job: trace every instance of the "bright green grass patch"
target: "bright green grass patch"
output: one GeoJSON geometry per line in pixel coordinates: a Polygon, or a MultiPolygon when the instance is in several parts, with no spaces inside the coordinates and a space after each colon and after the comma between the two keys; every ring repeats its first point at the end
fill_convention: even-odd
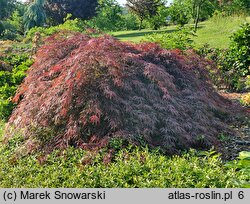
{"type": "Polygon", "coordinates": [[[230,37],[234,32],[238,30],[241,24],[245,22],[250,22],[250,18],[240,17],[226,17],[222,18],[213,18],[208,21],[201,23],[200,26],[199,30],[197,32],[197,37],[194,37],[193,39],[195,43],[195,47],[200,47],[205,44],[209,44],[211,46],[209,47],[220,48],[228,48],[230,43],[230,37]]]}
{"type": "MultiPolygon", "coordinates": [[[[199,24],[199,28],[197,32],[197,36],[193,38],[195,47],[200,47],[203,45],[209,43],[210,47],[219,48],[228,48],[230,41],[230,37],[232,33],[236,31],[242,23],[246,22],[250,22],[250,17],[223,17],[219,18],[214,18],[199,24]]],[[[176,31],[177,31],[177,26],[170,26],[161,30],[155,30],[128,31],[124,31],[109,33],[112,35],[122,41],[129,41],[133,42],[138,43],[145,40],[145,36],[150,34],[157,33],[162,33],[166,32],[170,33],[176,31]]],[[[193,25],[188,25],[185,27],[189,27],[193,25]]]]}
{"type": "Polygon", "coordinates": [[[66,188],[74,188],[78,187],[82,188],[119,187],[135,187],[186,188],[214,188],[239,187],[235,180],[243,180],[247,178],[242,173],[237,171],[234,167],[226,168],[218,155],[213,155],[210,153],[202,154],[192,150],[181,156],[173,156],[171,157],[165,156],[156,151],[151,151],[147,148],[139,148],[131,146],[118,150],[114,155],[112,162],[105,164],[103,161],[108,150],[104,149],[96,154],[88,152],[78,149],[70,148],[62,152],[56,151],[49,155],[43,164],[39,163],[39,155],[30,155],[17,159],[14,155],[15,150],[22,142],[22,137],[16,137],[11,140],[5,145],[0,144],[0,188],[7,188],[16,187],[31,188],[42,187],[57,188],[61,187],[66,188]]]}
{"type": "Polygon", "coordinates": [[[161,30],[147,30],[145,29],[140,31],[136,30],[130,31],[121,31],[109,33],[118,39],[122,41],[131,41],[135,43],[139,43],[144,40],[145,40],[145,36],[150,34],[157,33],[171,32],[176,31],[176,26],[172,26],[165,28],[161,30]]]}

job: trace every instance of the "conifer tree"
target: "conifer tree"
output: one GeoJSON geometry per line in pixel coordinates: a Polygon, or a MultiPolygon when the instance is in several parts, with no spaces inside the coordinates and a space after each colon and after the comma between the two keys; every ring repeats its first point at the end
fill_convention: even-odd
{"type": "Polygon", "coordinates": [[[28,30],[32,28],[33,27],[38,26],[42,26],[44,25],[46,20],[46,16],[44,6],[45,4],[45,0],[35,0],[34,2],[30,3],[28,7],[26,13],[25,11],[24,18],[25,30],[28,30]]]}

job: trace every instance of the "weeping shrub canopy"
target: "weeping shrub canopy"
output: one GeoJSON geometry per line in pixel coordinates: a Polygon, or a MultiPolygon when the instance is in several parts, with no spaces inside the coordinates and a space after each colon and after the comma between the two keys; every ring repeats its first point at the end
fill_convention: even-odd
{"type": "Polygon", "coordinates": [[[151,146],[159,146],[167,152],[171,153],[191,147],[206,147],[217,144],[217,134],[229,130],[224,120],[230,118],[230,113],[225,109],[232,109],[231,103],[216,93],[209,81],[204,67],[210,66],[209,62],[201,58],[190,50],[184,53],[178,50],[171,51],[162,49],[153,43],[139,44],[132,44],[120,42],[114,38],[109,36],[94,38],[78,33],[61,33],[49,37],[37,53],[36,61],[29,71],[27,76],[13,100],[18,106],[10,118],[7,128],[7,136],[10,137],[13,132],[21,130],[25,132],[26,147],[31,150],[43,147],[46,151],[71,146],[86,148],[93,148],[105,145],[110,137],[121,137],[137,143],[142,140],[151,146]]]}

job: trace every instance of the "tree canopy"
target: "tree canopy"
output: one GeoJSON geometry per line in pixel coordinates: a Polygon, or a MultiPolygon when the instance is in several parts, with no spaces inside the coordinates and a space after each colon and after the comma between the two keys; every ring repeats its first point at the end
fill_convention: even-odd
{"type": "Polygon", "coordinates": [[[38,26],[42,26],[45,24],[46,20],[46,16],[44,8],[45,2],[45,0],[36,0],[30,4],[26,12],[25,11],[24,19],[25,29],[28,30],[33,27],[38,26]]]}
{"type": "Polygon", "coordinates": [[[15,9],[16,0],[0,0],[0,20],[4,18],[6,18],[10,16],[11,14],[15,9]]]}
{"type": "Polygon", "coordinates": [[[75,18],[88,19],[92,17],[96,14],[96,9],[98,5],[98,0],[47,0],[45,5],[46,11],[47,16],[49,17],[53,24],[59,24],[63,22],[65,17],[68,15],[66,14],[72,14],[72,18],[75,18]]]}
{"type": "Polygon", "coordinates": [[[140,23],[139,29],[141,29],[144,18],[145,19],[148,17],[152,17],[156,15],[158,10],[158,7],[162,5],[162,1],[160,0],[127,0],[127,2],[126,6],[134,13],[139,17],[140,23]]]}
{"type": "Polygon", "coordinates": [[[182,26],[187,23],[191,20],[193,19],[195,24],[195,30],[197,29],[198,23],[201,19],[206,19],[213,15],[213,14],[216,9],[218,4],[218,0],[174,0],[174,1],[170,8],[170,14],[173,22],[174,22],[181,25],[182,26]]]}
{"type": "Polygon", "coordinates": [[[104,31],[116,30],[120,29],[121,25],[123,24],[122,13],[122,8],[116,0],[99,0],[98,2],[99,4],[96,10],[96,14],[98,14],[90,20],[89,23],[91,27],[103,30],[104,31]]]}

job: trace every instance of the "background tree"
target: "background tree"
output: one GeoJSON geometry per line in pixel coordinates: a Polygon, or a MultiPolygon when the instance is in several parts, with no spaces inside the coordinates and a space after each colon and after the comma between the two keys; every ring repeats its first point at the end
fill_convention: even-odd
{"type": "Polygon", "coordinates": [[[193,19],[194,21],[194,29],[196,32],[200,19],[205,20],[212,16],[217,7],[219,1],[215,0],[174,0],[174,1],[169,10],[170,10],[170,14],[172,21],[182,26],[189,22],[189,21],[193,19]]]}
{"type": "Polygon", "coordinates": [[[21,34],[25,33],[24,32],[24,24],[23,22],[24,18],[23,20],[24,11],[19,9],[18,9],[14,11],[11,16],[7,21],[8,22],[15,28],[15,30],[21,34]]]}
{"type": "Polygon", "coordinates": [[[233,10],[234,8],[234,13],[236,13],[240,11],[240,13],[243,12],[248,13],[249,15],[250,11],[250,0],[233,0],[232,4],[233,10]]]}
{"type": "Polygon", "coordinates": [[[72,18],[89,19],[94,16],[96,15],[96,9],[98,5],[98,0],[47,0],[45,6],[47,16],[51,21],[52,24],[58,24],[63,23],[64,19],[69,13],[72,14],[72,18]]]}
{"type": "Polygon", "coordinates": [[[139,29],[140,30],[141,30],[143,21],[147,18],[152,17],[156,15],[158,10],[158,7],[162,5],[162,1],[160,0],[127,0],[126,6],[134,13],[138,16],[140,22],[139,29]]]}
{"type": "Polygon", "coordinates": [[[24,22],[25,30],[28,30],[33,27],[38,26],[42,26],[45,24],[46,18],[45,12],[44,8],[45,0],[36,0],[30,4],[27,9],[27,10],[24,15],[24,22]]]}
{"type": "Polygon", "coordinates": [[[0,20],[0,36],[1,36],[4,30],[4,26],[2,22],[0,20]]]}
{"type": "Polygon", "coordinates": [[[126,7],[122,7],[122,16],[121,14],[122,20],[122,25],[123,23],[122,29],[125,30],[138,30],[139,28],[139,24],[137,16],[133,13],[129,11],[130,10],[126,7]]]}
{"type": "Polygon", "coordinates": [[[195,20],[194,31],[196,32],[198,27],[198,23],[200,19],[200,17],[201,9],[204,4],[207,0],[193,0],[193,5],[195,16],[195,20]]]}
{"type": "Polygon", "coordinates": [[[17,1],[13,0],[8,1],[6,0],[0,0],[0,17],[1,15],[0,22],[0,37],[3,39],[8,39],[12,40],[16,38],[24,33],[23,24],[23,18],[25,6],[22,2],[17,1]]]}
{"type": "Polygon", "coordinates": [[[90,21],[87,22],[90,26],[91,27],[99,29],[105,31],[113,31],[117,30],[122,29],[123,20],[122,17],[122,8],[116,0],[99,0],[99,5],[98,5],[96,13],[97,13],[97,16],[93,17],[90,21]]]}
{"type": "Polygon", "coordinates": [[[4,28],[5,38],[6,36],[9,39],[13,39],[17,38],[18,35],[23,35],[24,33],[23,15],[23,13],[21,11],[17,10],[15,10],[9,18],[4,21],[4,28]],[[7,36],[6,35],[7,33],[7,36]]]}
{"type": "Polygon", "coordinates": [[[17,4],[16,0],[0,0],[0,20],[5,19],[3,18],[8,18],[12,13],[14,11],[16,7],[16,2],[17,4]]]}
{"type": "Polygon", "coordinates": [[[171,21],[176,24],[183,26],[189,22],[192,17],[192,7],[190,3],[190,0],[174,0],[172,5],[171,5],[169,9],[169,13],[171,17],[171,21]]]}
{"type": "Polygon", "coordinates": [[[191,2],[193,9],[193,16],[195,20],[193,21],[195,22],[194,29],[195,33],[197,31],[199,20],[200,22],[201,17],[205,18],[205,19],[211,16],[214,12],[218,4],[218,1],[216,0],[191,0],[191,2]]]}
{"type": "Polygon", "coordinates": [[[156,15],[155,15],[148,19],[148,20],[150,24],[152,29],[157,30],[162,26],[166,25],[166,20],[169,15],[169,13],[168,9],[166,5],[167,5],[167,0],[162,0],[162,4],[157,8],[157,12],[156,15]]]}

